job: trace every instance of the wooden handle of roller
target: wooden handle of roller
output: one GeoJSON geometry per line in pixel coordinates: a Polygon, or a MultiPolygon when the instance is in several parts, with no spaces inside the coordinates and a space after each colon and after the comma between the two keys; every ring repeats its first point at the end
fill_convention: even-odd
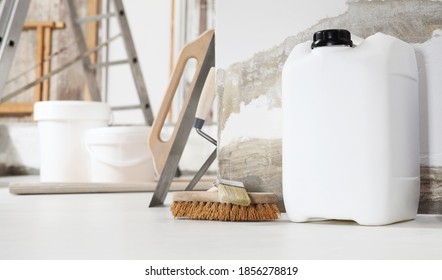
{"type": "Polygon", "coordinates": [[[215,69],[213,66],[210,70],[205,82],[199,101],[195,117],[202,120],[205,120],[208,115],[210,111],[216,94],[215,81],[215,69]]]}
{"type": "MultiPolygon", "coordinates": [[[[187,202],[197,201],[202,202],[220,202],[218,198],[218,192],[196,191],[186,191],[182,192],[173,192],[173,201],[178,202],[180,201],[187,202]]],[[[248,194],[251,200],[252,204],[276,203],[277,199],[276,194],[272,193],[249,192],[248,194]]]]}

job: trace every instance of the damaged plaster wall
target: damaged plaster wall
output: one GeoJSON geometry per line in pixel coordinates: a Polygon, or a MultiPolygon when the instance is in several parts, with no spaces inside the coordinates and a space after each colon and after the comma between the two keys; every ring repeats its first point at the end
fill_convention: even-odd
{"type": "MultiPolygon", "coordinates": [[[[223,56],[217,51],[217,63],[218,67],[217,88],[219,99],[219,167],[220,177],[243,181],[250,191],[274,191],[279,197],[279,206],[283,208],[282,197],[281,138],[282,134],[281,125],[281,73],[284,62],[295,45],[311,39],[314,32],[322,29],[339,28],[348,29],[355,35],[364,38],[378,32],[391,35],[410,43],[423,43],[430,39],[434,30],[442,28],[442,2],[427,0],[332,0],[336,8],[317,6],[317,21],[304,29],[296,17],[287,18],[275,17],[255,20],[266,20],[269,26],[266,30],[250,30],[250,21],[254,12],[252,0],[250,2],[250,9],[241,13],[247,14],[247,24],[236,22],[236,33],[250,34],[259,33],[262,41],[266,41],[266,32],[271,32],[271,27],[284,28],[288,34],[293,34],[284,40],[272,42],[275,47],[257,52],[249,53],[235,63],[229,61],[230,57],[226,57],[227,63],[223,62],[223,56]],[[346,4],[346,10],[342,12],[342,4],[346,4]],[[249,29],[242,30],[242,26],[249,29]]],[[[442,212],[442,207],[435,209],[434,204],[442,199],[438,191],[442,185],[440,175],[438,180],[429,181],[425,189],[425,195],[421,195],[420,213],[442,212]]],[[[217,40],[229,40],[229,30],[223,30],[223,16],[232,21],[231,15],[219,13],[227,9],[222,5],[235,5],[230,1],[217,1],[217,40]]],[[[319,4],[312,1],[269,1],[268,4],[281,10],[281,15],[290,16],[282,11],[291,10],[301,10],[305,7],[319,4]]],[[[229,50],[234,51],[235,46],[241,46],[241,41],[233,33],[229,50]]],[[[252,39],[247,36],[243,36],[244,43],[252,39]]],[[[425,174],[431,177],[431,169],[427,169],[425,174]]]]}

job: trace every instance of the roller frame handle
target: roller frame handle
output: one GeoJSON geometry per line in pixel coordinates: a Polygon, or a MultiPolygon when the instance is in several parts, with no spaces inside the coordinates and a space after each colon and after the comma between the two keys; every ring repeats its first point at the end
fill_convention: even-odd
{"type": "Polygon", "coordinates": [[[207,117],[212,107],[216,93],[215,80],[215,69],[216,68],[212,67],[209,72],[206,79],[198,104],[197,110],[195,116],[195,120],[194,127],[198,129],[202,128],[207,117]]]}

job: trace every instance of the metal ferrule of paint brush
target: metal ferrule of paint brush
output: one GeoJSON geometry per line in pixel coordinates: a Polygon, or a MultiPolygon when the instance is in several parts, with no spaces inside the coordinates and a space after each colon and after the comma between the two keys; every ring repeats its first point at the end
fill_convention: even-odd
{"type": "Polygon", "coordinates": [[[219,178],[218,177],[215,181],[215,183],[218,187],[219,184],[229,185],[230,186],[241,188],[245,188],[244,184],[242,182],[238,181],[230,180],[219,178]]]}
{"type": "Polygon", "coordinates": [[[198,134],[216,146],[217,145],[217,141],[207,134],[201,130],[210,111],[216,94],[215,83],[215,69],[216,68],[212,67],[209,72],[205,83],[199,100],[195,117],[194,127],[198,134]]]}

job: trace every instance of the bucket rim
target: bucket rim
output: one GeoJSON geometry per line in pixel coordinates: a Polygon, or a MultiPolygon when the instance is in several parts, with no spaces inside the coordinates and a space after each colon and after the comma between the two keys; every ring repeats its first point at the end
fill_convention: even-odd
{"type": "Polygon", "coordinates": [[[110,145],[115,144],[138,143],[147,143],[151,128],[150,126],[112,126],[108,127],[101,127],[93,128],[86,130],[84,140],[86,145],[110,145]]]}
{"type": "Polygon", "coordinates": [[[46,101],[36,102],[34,106],[34,120],[37,121],[62,120],[98,120],[109,121],[111,116],[111,110],[109,105],[103,102],[91,101],[67,100],[55,100],[53,101],[46,101]]]}

